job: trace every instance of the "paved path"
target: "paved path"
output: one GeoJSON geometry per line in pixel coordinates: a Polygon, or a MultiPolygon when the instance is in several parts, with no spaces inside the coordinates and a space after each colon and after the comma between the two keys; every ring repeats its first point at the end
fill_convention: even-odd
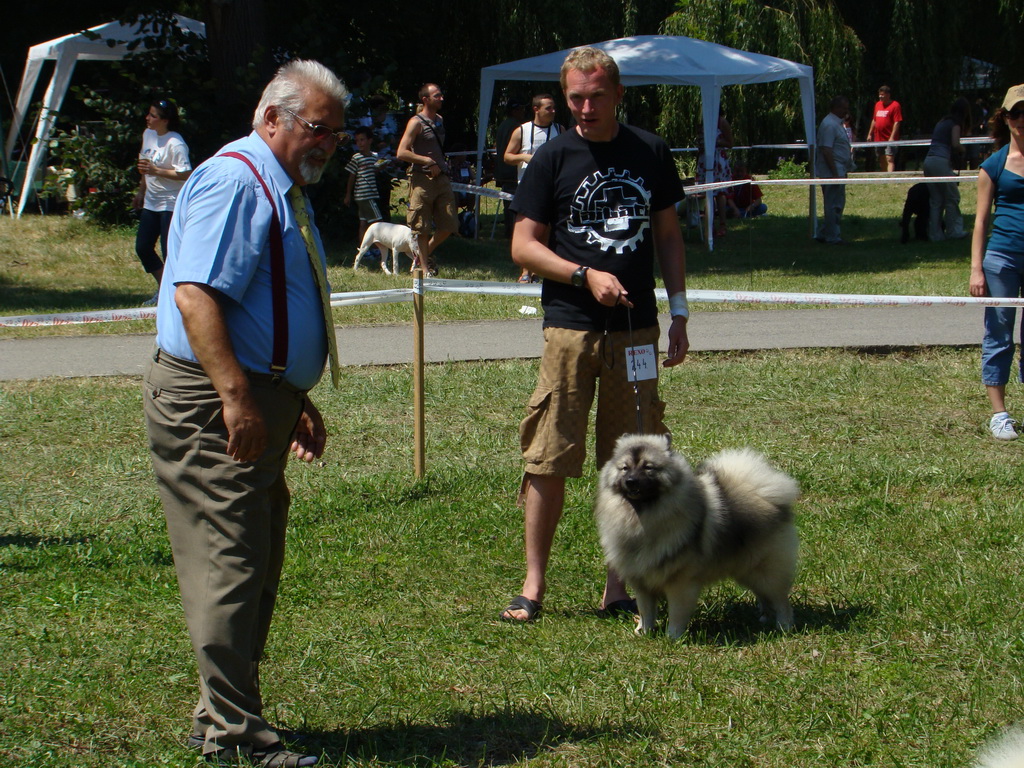
{"type": "MultiPolygon", "coordinates": [[[[979,307],[845,307],[814,309],[701,312],[698,304],[689,325],[692,351],[833,347],[850,348],[981,344],[983,310],[979,307]]],[[[153,336],[140,334],[0,339],[0,380],[116,375],[141,375],[153,346],[153,336]]],[[[428,325],[425,332],[425,356],[428,362],[525,358],[540,357],[542,343],[540,319],[428,325]]],[[[412,325],[392,326],[338,328],[339,351],[342,365],[386,365],[412,362],[413,352],[412,325]]],[[[664,316],[661,325],[667,328],[668,316],[664,316]]]]}

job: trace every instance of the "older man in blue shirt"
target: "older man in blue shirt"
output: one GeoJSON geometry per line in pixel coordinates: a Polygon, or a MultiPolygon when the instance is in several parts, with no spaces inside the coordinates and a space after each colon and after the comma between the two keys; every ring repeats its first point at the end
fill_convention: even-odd
{"type": "Polygon", "coordinates": [[[240,758],[272,768],[294,768],[316,764],[317,757],[287,750],[264,715],[257,668],[267,639],[283,561],[289,494],[283,474],[289,451],[308,462],[322,455],[327,437],[322,418],[306,394],[319,380],[334,337],[326,297],[326,259],[301,188],[317,181],[341,139],[347,90],[331,71],[315,61],[294,61],[282,67],[262,95],[249,136],[228,145],[194,172],[178,198],[158,307],[156,353],[144,381],[144,402],[151,453],[168,527],[187,623],[200,672],[200,694],[189,742],[213,762],[235,764],[240,758]]]}
{"type": "MultiPolygon", "coordinates": [[[[815,173],[818,178],[846,178],[852,165],[851,140],[843,122],[849,111],[849,100],[844,96],[835,96],[830,103],[830,111],[821,121],[816,136],[817,150],[815,162],[815,173]]],[[[815,238],[819,242],[836,245],[845,243],[840,236],[840,226],[846,200],[845,185],[831,184],[822,186],[824,221],[815,238]]]]}

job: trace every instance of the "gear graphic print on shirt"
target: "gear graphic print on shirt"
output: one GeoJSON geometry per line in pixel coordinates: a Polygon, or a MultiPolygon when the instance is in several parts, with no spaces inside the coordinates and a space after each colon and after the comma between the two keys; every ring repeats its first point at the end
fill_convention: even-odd
{"type": "Polygon", "coordinates": [[[574,234],[586,234],[588,244],[595,244],[603,250],[621,254],[625,251],[635,251],[650,226],[650,194],[644,185],[643,178],[634,178],[628,170],[619,172],[614,168],[595,172],[581,182],[573,198],[567,229],[574,234]]]}

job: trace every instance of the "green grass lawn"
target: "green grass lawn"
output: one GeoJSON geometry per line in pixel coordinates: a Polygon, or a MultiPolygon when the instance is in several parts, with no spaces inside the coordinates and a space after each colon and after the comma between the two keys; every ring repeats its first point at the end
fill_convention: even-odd
{"type": "MultiPolygon", "coordinates": [[[[700,353],[661,375],[675,445],[694,461],[725,447],[752,445],[800,481],[801,566],[794,592],[796,629],[787,635],[760,629],[753,597],[726,583],[708,590],[684,640],[633,637],[630,623],[597,618],[603,562],[591,516],[595,471],[569,483],[566,515],[558,532],[543,618],[533,627],[498,623],[498,611],[517,592],[523,575],[522,520],[514,502],[521,474],[517,427],[536,377],[536,361],[429,365],[426,375],[427,477],[413,480],[411,367],[346,368],[338,391],[322,384],[314,393],[331,434],[323,465],[290,465],[293,506],[285,578],[262,676],[270,719],[304,734],[327,766],[479,766],[774,768],[967,766],[978,747],[1020,716],[1024,638],[1019,444],[990,440],[976,349],[925,349],[885,354],[838,350],[700,353]]],[[[196,675],[144,436],[138,378],[101,378],[0,383],[0,755],[10,764],[54,768],[196,764],[183,744],[196,691],[196,675]]],[[[969,258],[966,242],[900,245],[895,221],[906,187],[851,188],[842,249],[820,246],[808,240],[805,192],[766,188],[771,217],[735,225],[713,254],[690,241],[691,287],[963,295],[969,258]]],[[[75,219],[0,219],[0,314],[71,311],[137,304],[152,291],[131,250],[131,232],[101,232],[75,219]]],[[[502,243],[446,243],[442,258],[458,276],[509,281],[516,275],[502,243]]],[[[432,295],[427,304],[431,321],[513,316],[523,300],[432,295]]],[[[343,266],[355,250],[342,244],[331,253],[336,290],[363,290],[409,283],[343,266]]],[[[408,322],[410,304],[335,309],[340,323],[408,322]]],[[[69,332],[124,332],[132,326],[109,324],[69,332]]],[[[974,193],[965,183],[965,214],[974,193]]]]}
{"type": "MultiPolygon", "coordinates": [[[[877,294],[966,295],[970,250],[969,241],[900,244],[898,223],[907,184],[850,186],[842,234],[850,243],[842,247],[822,246],[810,238],[806,187],[764,187],[770,217],[748,221],[730,221],[729,232],[710,253],[693,230],[687,233],[688,287],[698,289],[877,294]]],[[[155,285],[143,271],[134,253],[133,230],[104,231],[74,218],[27,216],[19,220],[0,217],[0,311],[4,316],[133,307],[151,296],[155,285]]],[[[489,239],[494,201],[487,200],[481,222],[484,239],[479,241],[451,238],[437,251],[443,277],[513,282],[520,272],[512,263],[498,224],[496,240],[489,239]]],[[[524,298],[433,294],[428,301],[429,319],[434,322],[518,318],[524,298]]],[[[363,291],[412,286],[408,275],[390,277],[375,269],[351,270],[357,243],[328,239],[331,284],[335,291],[363,291]]],[[[344,325],[409,322],[411,305],[398,303],[335,308],[335,322],[344,325]]],[[[46,328],[0,330],[0,338],[46,334],[152,332],[151,320],[46,328]]],[[[962,183],[962,210],[968,223],[973,221],[974,183],[962,183]]],[[[695,311],[737,309],[736,304],[704,304],[695,311]]]]}
{"type": "MultiPolygon", "coordinates": [[[[675,444],[694,460],[727,446],[753,445],[800,480],[801,567],[794,595],[797,629],[787,636],[760,630],[752,597],[727,584],[708,590],[684,641],[633,637],[629,623],[596,618],[603,566],[590,511],[594,471],[569,484],[567,512],[557,539],[544,618],[536,626],[509,626],[495,619],[522,579],[521,513],[513,505],[521,471],[516,427],[536,374],[536,362],[431,365],[427,373],[427,479],[413,481],[409,367],[346,369],[338,392],[322,385],[315,393],[332,432],[324,467],[292,464],[293,514],[284,587],[264,669],[265,692],[271,719],[308,735],[328,766],[465,766],[526,764],[542,766],[967,766],[974,749],[1020,715],[1022,660],[1020,446],[988,440],[975,350],[925,350],[889,355],[836,351],[699,354],[662,377],[675,444]]],[[[112,378],[5,383],[0,394],[0,757],[31,766],[190,765],[195,761],[183,746],[196,685],[169,549],[145,448],[138,380],[112,378]]]]}

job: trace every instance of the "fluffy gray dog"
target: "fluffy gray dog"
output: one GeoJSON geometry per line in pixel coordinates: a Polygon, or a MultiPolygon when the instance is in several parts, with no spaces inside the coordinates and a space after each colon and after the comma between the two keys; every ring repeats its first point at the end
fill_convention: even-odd
{"type": "Polygon", "coordinates": [[[629,435],[619,438],[614,455],[602,469],[594,514],[607,561],[636,592],[640,620],[636,631],[642,635],[655,629],[659,596],[666,596],[669,613],[667,635],[674,639],[683,636],[703,587],[728,577],[755,592],[766,622],[771,609],[778,627],[787,630],[794,621],[789,596],[796,570],[798,543],[792,508],[800,493],[795,479],[771,467],[762,455],[750,449],[729,450],[716,454],[693,471],[684,457],[672,451],[667,436],[629,435]]]}

